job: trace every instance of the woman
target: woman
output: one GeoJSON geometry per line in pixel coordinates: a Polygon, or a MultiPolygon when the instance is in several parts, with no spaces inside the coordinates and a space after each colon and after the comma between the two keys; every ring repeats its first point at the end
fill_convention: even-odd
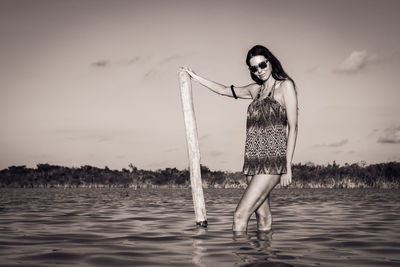
{"type": "Polygon", "coordinates": [[[181,70],[185,71],[194,79],[217,94],[242,99],[253,99],[248,108],[247,115],[247,121],[246,140],[243,171],[247,178],[248,185],[234,213],[233,231],[238,232],[246,231],[249,219],[254,211],[256,214],[258,231],[271,231],[272,219],[269,194],[280,181],[281,186],[288,186],[292,180],[292,173],[291,166],[297,135],[297,96],[294,81],[286,74],[277,58],[264,46],[256,45],[248,51],[246,62],[249,68],[251,78],[256,82],[243,87],[227,86],[211,81],[198,75],[189,68],[182,66],[181,70]]]}

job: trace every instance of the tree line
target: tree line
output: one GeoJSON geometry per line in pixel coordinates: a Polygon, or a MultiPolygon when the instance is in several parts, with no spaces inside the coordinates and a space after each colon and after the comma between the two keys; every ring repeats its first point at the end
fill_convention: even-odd
{"type": "MultiPolygon", "coordinates": [[[[101,168],[85,165],[78,168],[46,164],[37,164],[36,168],[28,168],[24,165],[20,166],[11,166],[0,171],[0,187],[29,188],[42,187],[46,188],[55,187],[73,188],[78,187],[119,187],[134,188],[167,187],[190,188],[190,174],[188,169],[180,170],[176,168],[167,168],[154,171],[139,169],[132,164],[128,165],[130,169],[112,170],[107,167],[101,168]]],[[[363,163],[345,164],[341,166],[335,163],[326,165],[316,165],[310,162],[304,164],[298,163],[293,165],[293,183],[288,187],[297,188],[383,188],[400,189],[400,162],[391,162],[367,165],[363,163]]],[[[240,172],[213,171],[202,164],[201,169],[203,188],[243,188],[247,187],[246,177],[240,172]]]]}

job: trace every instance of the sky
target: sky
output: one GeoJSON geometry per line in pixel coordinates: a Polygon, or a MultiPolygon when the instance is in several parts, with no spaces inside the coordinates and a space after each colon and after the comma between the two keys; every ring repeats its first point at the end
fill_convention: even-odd
{"type": "MultiPolygon", "coordinates": [[[[226,85],[242,86],[252,83],[245,61],[247,51],[257,43],[268,47],[281,62],[286,72],[295,80],[299,105],[298,136],[293,163],[329,164],[335,161],[339,164],[365,162],[369,164],[400,160],[400,90],[398,80],[400,76],[400,35],[398,31],[400,1],[318,1],[307,0],[287,1],[169,1],[156,0],[136,1],[100,1],[84,0],[56,1],[0,0],[0,170],[16,164],[35,167],[39,162],[74,167],[88,165],[118,169],[127,168],[130,163],[139,168],[155,170],[169,167],[183,169],[189,166],[177,70],[181,66],[189,66],[199,75],[226,85]]],[[[240,171],[243,165],[247,107],[251,100],[238,100],[217,95],[193,81],[192,86],[202,164],[213,170],[240,171]]]]}

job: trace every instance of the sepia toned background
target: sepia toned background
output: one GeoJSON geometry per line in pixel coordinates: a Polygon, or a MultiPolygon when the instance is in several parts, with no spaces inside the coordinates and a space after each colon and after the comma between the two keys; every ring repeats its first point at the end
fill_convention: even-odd
{"type": "MultiPolygon", "coordinates": [[[[400,120],[399,116],[400,36],[398,32],[400,1],[124,1],[0,1],[0,169],[13,165],[34,166],[40,162],[68,166],[90,165],[120,169],[131,163],[139,168],[154,169],[169,167],[184,168],[188,166],[183,118],[177,76],[179,66],[189,66],[201,75],[224,84],[244,85],[252,82],[244,61],[247,52],[255,43],[269,47],[296,83],[299,101],[299,130],[294,162],[325,164],[335,161],[340,164],[360,162],[373,163],[400,160],[400,120]]],[[[202,163],[212,169],[237,171],[241,169],[243,161],[246,111],[249,101],[221,97],[194,83],[194,98],[202,158],[202,163]]]]}

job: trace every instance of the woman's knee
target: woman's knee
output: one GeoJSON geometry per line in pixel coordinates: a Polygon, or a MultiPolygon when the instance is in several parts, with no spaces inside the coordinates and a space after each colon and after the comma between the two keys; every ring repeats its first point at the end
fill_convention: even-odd
{"type": "Polygon", "coordinates": [[[270,216],[271,212],[270,208],[269,197],[267,197],[267,199],[259,206],[255,212],[257,216],[262,217],[266,217],[270,216]]]}
{"type": "Polygon", "coordinates": [[[235,211],[233,216],[234,222],[244,221],[248,221],[247,220],[249,216],[249,212],[243,211],[245,210],[238,209],[236,210],[235,211]]]}
{"type": "Polygon", "coordinates": [[[271,215],[271,211],[269,210],[261,209],[257,209],[255,213],[257,217],[262,218],[267,218],[271,215]]]}
{"type": "Polygon", "coordinates": [[[236,210],[233,215],[233,220],[235,221],[239,221],[241,220],[243,216],[242,213],[237,210],[236,210]]]}

